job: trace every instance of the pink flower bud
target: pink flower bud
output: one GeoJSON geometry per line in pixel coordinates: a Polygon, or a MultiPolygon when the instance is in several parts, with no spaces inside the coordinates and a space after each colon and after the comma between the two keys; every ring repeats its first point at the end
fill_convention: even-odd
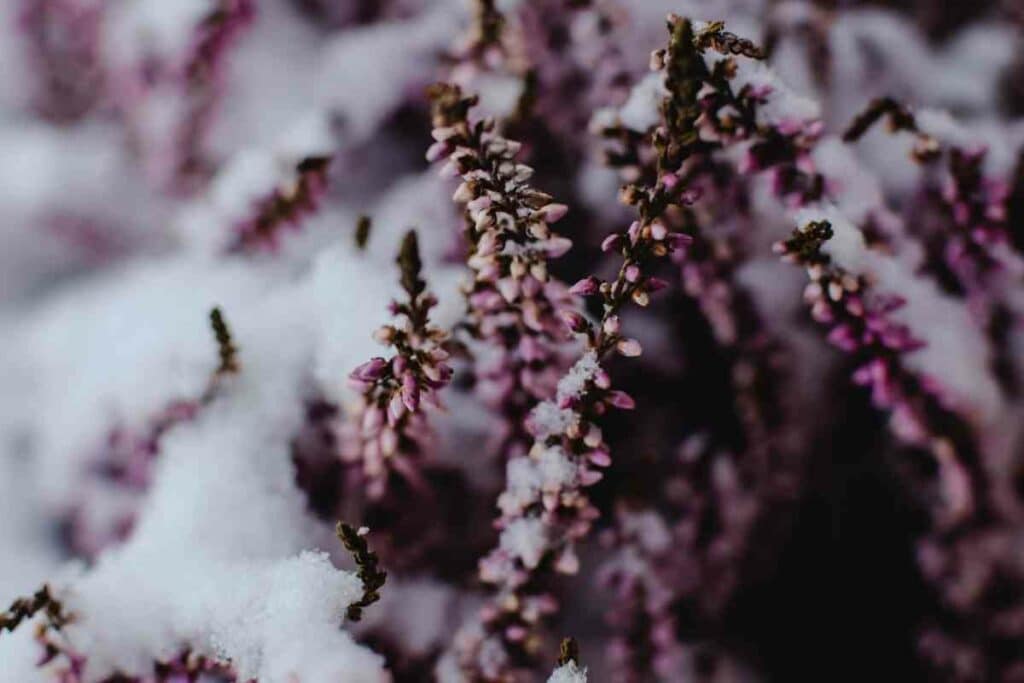
{"type": "Polygon", "coordinates": [[[568,211],[568,205],[553,203],[544,206],[536,212],[545,222],[550,223],[556,222],[566,215],[568,211]]]}
{"type": "Polygon", "coordinates": [[[387,406],[388,422],[393,427],[405,413],[405,406],[402,399],[401,392],[396,392],[392,397],[387,406]]]}
{"type": "Polygon", "coordinates": [[[607,253],[619,249],[622,243],[622,237],[620,233],[615,233],[604,239],[601,245],[602,251],[607,253]]]}
{"type": "Polygon", "coordinates": [[[383,376],[384,372],[388,365],[387,361],[381,357],[376,357],[357,367],[350,375],[351,378],[364,382],[373,382],[383,376]]]}
{"type": "Polygon", "coordinates": [[[450,147],[446,142],[440,141],[432,144],[429,148],[426,154],[426,158],[428,162],[433,163],[446,156],[450,151],[450,147]]]}
{"type": "Polygon", "coordinates": [[[639,237],[640,233],[642,227],[639,221],[635,221],[631,223],[631,224],[627,232],[631,243],[635,245],[639,237]]]}
{"type": "Polygon", "coordinates": [[[402,378],[402,385],[401,394],[404,405],[411,412],[415,412],[419,409],[420,390],[418,382],[416,378],[412,372],[406,372],[402,378]]]}
{"type": "Polygon", "coordinates": [[[491,197],[484,195],[471,200],[467,203],[466,208],[471,212],[476,212],[484,210],[490,207],[492,203],[491,197]]]}
{"type": "Polygon", "coordinates": [[[398,445],[398,434],[394,429],[386,428],[381,432],[380,439],[380,445],[381,453],[385,456],[391,456],[397,451],[398,445]]]}
{"type": "Polygon", "coordinates": [[[605,399],[608,404],[623,410],[630,410],[634,409],[636,405],[634,399],[627,393],[620,390],[615,390],[609,392],[605,399]]]}
{"type": "Polygon", "coordinates": [[[512,303],[518,298],[520,289],[518,280],[510,277],[500,279],[497,283],[497,287],[501,295],[507,302],[512,303]]]}
{"type": "Polygon", "coordinates": [[[666,236],[666,241],[670,249],[674,250],[686,248],[688,246],[693,243],[693,238],[686,234],[679,232],[673,232],[666,236]]]}
{"type": "Polygon", "coordinates": [[[650,292],[656,292],[666,288],[670,284],[662,278],[652,277],[647,279],[644,287],[650,292]]]}
{"type": "Polygon", "coordinates": [[[570,288],[569,292],[574,295],[579,296],[590,296],[597,293],[599,290],[600,282],[595,276],[589,276],[580,280],[570,288]]]}

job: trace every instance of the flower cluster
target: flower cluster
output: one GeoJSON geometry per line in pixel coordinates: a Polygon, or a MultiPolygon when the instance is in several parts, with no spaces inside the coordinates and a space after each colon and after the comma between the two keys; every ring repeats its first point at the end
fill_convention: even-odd
{"type": "Polygon", "coordinates": [[[624,230],[604,239],[602,251],[619,253],[623,260],[616,277],[609,282],[591,274],[570,287],[570,294],[599,298],[602,316],[593,323],[575,309],[560,312],[566,327],[585,340],[585,353],[558,383],[555,397],[534,407],[526,424],[534,442],[526,454],[513,456],[507,464],[506,487],[498,499],[500,537],[498,547],[480,562],[481,580],[496,587],[496,595],[482,611],[483,630],[465,629],[457,647],[461,666],[488,680],[504,680],[533,656],[540,645],[536,633],[540,620],[555,609],[553,598],[540,590],[540,580],[549,567],[560,573],[575,574],[579,566],[575,545],[588,534],[598,514],[585,490],[602,479],[601,469],[611,465],[611,456],[598,422],[609,408],[632,410],[636,402],[625,392],[611,388],[611,379],[602,365],[612,353],[634,358],[643,352],[639,342],[622,334],[620,312],[630,302],[646,308],[653,293],[665,288],[667,282],[651,274],[653,263],[690,244],[690,237],[667,228],[664,215],[693,201],[676,174],[685,157],[674,135],[683,124],[671,97],[665,106],[666,127],[655,134],[662,153],[659,159],[660,180],[653,187],[629,186],[624,194],[624,203],[637,206],[641,217],[624,230]]]}
{"type": "Polygon", "coordinates": [[[340,453],[343,460],[360,465],[370,498],[378,498],[385,493],[389,477],[396,474],[415,487],[424,486],[418,471],[430,433],[425,414],[425,406],[442,407],[436,392],[451,382],[452,370],[446,362],[450,354],[442,347],[448,334],[430,323],[429,315],[437,300],[420,277],[422,265],[415,231],[409,231],[404,239],[397,261],[401,271],[401,285],[406,295],[405,302],[393,301],[390,306],[391,315],[403,317],[403,323],[384,325],[374,333],[375,340],[396,350],[390,359],[376,357],[357,367],[350,375],[351,384],[363,394],[346,418],[340,436],[340,453]]]}
{"type": "Polygon", "coordinates": [[[776,244],[775,248],[784,260],[806,268],[810,281],[804,291],[804,297],[814,320],[828,328],[828,341],[857,360],[859,364],[853,373],[853,382],[869,389],[874,406],[890,414],[890,427],[897,436],[908,444],[930,451],[935,458],[940,471],[940,499],[937,504],[946,523],[951,525],[969,515],[976,504],[972,481],[963,460],[973,458],[973,445],[957,430],[949,431],[947,425],[957,425],[960,421],[943,400],[939,382],[906,368],[904,357],[924,345],[906,326],[895,320],[893,314],[906,304],[899,296],[874,293],[863,278],[834,265],[823,247],[833,236],[833,227],[827,220],[809,223],[794,232],[790,239],[776,244]]]}
{"type": "Polygon", "coordinates": [[[461,178],[453,199],[464,208],[466,223],[464,234],[469,251],[466,259],[473,276],[464,289],[467,303],[466,328],[486,344],[475,367],[478,393],[505,416],[508,424],[501,451],[509,455],[521,452],[525,442],[522,420],[534,403],[549,396],[557,381],[560,365],[559,348],[568,338],[560,314],[572,310],[572,299],[563,283],[549,274],[548,261],[567,253],[572,243],[549,227],[564,216],[568,207],[554,202],[553,197],[530,186],[531,168],[515,161],[521,145],[498,134],[493,120],[470,121],[469,114],[477,100],[452,84],[433,87],[435,142],[426,155],[430,161],[445,160],[441,175],[461,178]]]}

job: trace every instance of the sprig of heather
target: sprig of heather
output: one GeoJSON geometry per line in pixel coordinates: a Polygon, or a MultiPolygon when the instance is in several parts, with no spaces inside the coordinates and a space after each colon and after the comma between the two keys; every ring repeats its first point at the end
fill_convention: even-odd
{"type": "Polygon", "coordinates": [[[875,293],[865,277],[848,271],[834,263],[823,247],[835,235],[831,223],[823,220],[808,223],[795,231],[790,238],[775,245],[775,250],[783,260],[805,268],[811,280],[803,295],[814,319],[829,329],[828,339],[835,346],[856,359],[858,367],[853,374],[853,382],[870,389],[873,406],[890,414],[889,428],[903,442],[931,453],[940,469],[941,499],[938,519],[948,524],[964,519],[986,502],[976,489],[983,482],[969,470],[977,465],[974,445],[964,421],[945,401],[937,380],[913,371],[905,363],[905,356],[923,347],[925,343],[916,338],[908,327],[898,322],[893,315],[906,304],[900,296],[875,293]]]}
{"type": "MultiPolygon", "coordinates": [[[[932,452],[941,469],[947,519],[960,519],[979,503],[971,488],[979,484],[964,469],[976,466],[975,446],[963,419],[942,399],[937,382],[909,370],[902,362],[902,355],[921,347],[921,343],[891,315],[905,304],[900,298],[871,292],[870,283],[858,274],[849,273],[835,265],[821,248],[831,234],[831,226],[823,222],[811,225],[811,231],[798,231],[790,241],[778,243],[775,249],[788,261],[806,266],[812,281],[805,294],[815,319],[831,327],[830,341],[845,351],[858,354],[862,361],[853,381],[871,387],[874,404],[891,412],[893,432],[904,441],[932,452]]],[[[740,142],[749,143],[737,169],[742,173],[770,172],[774,196],[793,208],[822,202],[829,184],[818,169],[811,156],[823,130],[820,120],[810,117],[762,115],[766,107],[780,104],[787,94],[779,91],[781,84],[745,84],[736,91],[731,83],[738,73],[732,57],[726,57],[708,68],[700,87],[700,114],[695,135],[705,145],[726,147],[740,142]]],[[[888,102],[855,127],[864,128],[883,116],[891,116],[893,125],[906,125],[907,118],[900,108],[888,102]]],[[[922,141],[922,155],[932,146],[922,141]]],[[[671,26],[685,20],[669,17],[671,26]]],[[[702,65],[697,63],[694,74],[700,74],[702,65]]]]}
{"type": "MultiPolygon", "coordinates": [[[[724,359],[729,363],[733,409],[739,429],[724,438],[689,438],[681,456],[665,474],[669,482],[658,499],[662,504],[639,514],[620,509],[615,526],[603,539],[615,548],[612,559],[601,568],[602,581],[619,595],[609,619],[616,630],[610,654],[616,680],[633,681],[676,678],[690,649],[676,637],[677,606],[681,601],[704,624],[720,616],[735,588],[755,521],[763,521],[784,501],[798,470],[781,404],[779,368],[784,350],[768,331],[751,295],[739,282],[735,272],[745,257],[743,241],[708,226],[730,222],[744,224],[743,208],[750,201],[738,172],[713,154],[732,140],[727,136],[699,131],[716,106],[726,105],[707,100],[708,84],[733,72],[724,66],[709,69],[703,53],[708,50],[760,59],[764,54],[755,44],[725,31],[721,22],[695,28],[688,20],[670,15],[668,25],[671,36],[667,48],[654,52],[651,63],[668,94],[662,105],[662,129],[653,136],[598,119],[596,132],[619,142],[606,159],[628,181],[640,186],[659,177],[659,167],[678,162],[682,173],[669,177],[668,182],[683,183],[702,199],[698,207],[674,213],[668,218],[694,238],[680,258],[684,291],[698,303],[724,359]],[[713,535],[697,530],[715,528],[713,535]]],[[[746,126],[755,129],[754,104],[750,104],[746,126]]],[[[739,136],[740,123],[730,131],[739,136]]],[[[636,193],[627,186],[626,197],[636,193]]]]}
{"type": "Polygon", "coordinates": [[[366,540],[369,530],[365,527],[355,528],[343,522],[338,522],[336,528],[336,535],[353,558],[357,566],[357,574],[363,585],[363,594],[360,599],[350,605],[347,609],[346,616],[351,622],[359,622],[362,618],[363,610],[380,599],[379,591],[383,587],[387,577],[387,572],[379,568],[379,559],[376,553],[371,550],[366,540]]]}
{"type": "Polygon", "coordinates": [[[689,236],[668,229],[665,218],[695,199],[679,180],[679,170],[688,154],[678,138],[692,112],[679,106],[692,96],[684,83],[670,80],[671,87],[678,87],[679,99],[664,104],[665,126],[654,133],[659,153],[659,180],[654,186],[632,186],[622,195],[625,203],[636,206],[640,217],[625,230],[607,237],[601,246],[605,252],[618,252],[623,259],[617,275],[611,282],[589,275],[570,288],[571,294],[600,298],[601,318],[593,322],[569,308],[560,312],[568,328],[584,340],[585,353],[558,383],[554,398],[538,404],[525,424],[534,440],[527,454],[513,456],[508,462],[506,488],[499,498],[499,546],[480,562],[480,579],[494,587],[495,594],[481,612],[482,624],[462,629],[455,644],[461,667],[483,680],[516,680],[540,647],[536,631],[542,618],[556,609],[553,598],[541,589],[541,581],[551,570],[572,575],[579,569],[574,545],[586,536],[598,514],[585,491],[602,478],[600,470],[612,461],[598,422],[608,408],[633,409],[635,401],[626,393],[612,388],[610,378],[602,364],[613,354],[634,358],[642,353],[639,342],[622,334],[619,314],[630,301],[641,307],[649,305],[650,295],[668,284],[650,273],[654,263],[690,243],[689,236]]]}
{"type": "Polygon", "coordinates": [[[432,162],[444,161],[442,176],[462,179],[453,198],[463,209],[466,223],[464,233],[468,249],[467,263],[473,278],[462,288],[467,302],[466,328],[487,346],[475,368],[478,393],[506,419],[507,431],[501,451],[507,455],[521,452],[528,441],[522,422],[529,408],[552,393],[562,364],[558,348],[569,338],[559,316],[573,307],[566,285],[548,273],[548,261],[565,253],[572,246],[569,240],[552,231],[550,226],[567,213],[567,206],[555,202],[551,196],[528,185],[533,169],[515,161],[521,145],[496,133],[494,120],[470,121],[470,113],[477,97],[464,95],[459,86],[440,84],[431,89],[434,106],[434,142],[426,156],[432,162]]]}
{"type": "Polygon", "coordinates": [[[913,110],[891,98],[882,98],[872,102],[865,111],[856,117],[842,138],[848,142],[855,142],[877,122],[885,117],[890,132],[903,131],[915,136],[912,156],[926,171],[916,213],[915,228],[924,244],[928,257],[927,267],[946,290],[966,297],[969,309],[979,325],[985,329],[993,350],[993,371],[1004,391],[1011,394],[1017,390],[1018,376],[1008,331],[1018,324],[1023,313],[1009,290],[1024,272],[1019,246],[1015,247],[1009,230],[1012,186],[1003,179],[986,174],[988,150],[985,146],[966,147],[939,139],[921,129],[913,110]]]}
{"type": "Polygon", "coordinates": [[[30,597],[17,598],[6,611],[0,614],[0,635],[5,631],[12,632],[23,623],[41,615],[42,619],[37,625],[34,638],[44,650],[36,666],[45,666],[60,659],[63,669],[60,674],[60,680],[69,683],[81,683],[86,659],[72,648],[61,630],[73,621],[74,617],[52,593],[48,585],[44,585],[30,597]]]}
{"type": "MultiPolygon", "coordinates": [[[[966,560],[981,538],[998,539],[1003,535],[999,524],[990,523],[993,505],[977,439],[969,423],[946,399],[939,380],[911,369],[905,359],[923,344],[895,317],[905,304],[901,297],[879,293],[867,276],[844,269],[823,249],[834,232],[827,219],[805,223],[789,240],[779,242],[774,249],[787,261],[806,268],[811,281],[804,293],[813,318],[830,330],[828,340],[855,359],[854,381],[870,389],[874,405],[889,414],[889,428],[901,442],[928,454],[938,473],[910,489],[922,504],[931,508],[932,528],[919,542],[918,564],[930,584],[944,595],[943,625],[925,631],[918,646],[928,664],[947,675],[961,676],[978,668],[964,662],[980,662],[986,649],[999,646],[1003,615],[988,612],[979,598],[1007,546],[992,542],[987,553],[966,560]]],[[[819,205],[834,182],[819,172],[810,156],[820,132],[820,123],[810,120],[792,125],[783,120],[757,132],[751,151],[773,138],[777,143],[772,154],[749,157],[740,171],[772,173],[774,194],[792,207],[819,205]],[[793,136],[782,134],[791,129],[803,132],[793,136]]],[[[942,154],[942,146],[931,136],[920,131],[910,111],[893,100],[879,100],[854,122],[846,137],[852,141],[879,120],[887,117],[890,127],[916,134],[914,157],[926,164],[942,154]]],[[[785,95],[768,88],[763,94],[765,104],[785,95]]]]}
{"type": "Polygon", "coordinates": [[[102,451],[93,470],[98,478],[85,487],[87,500],[73,508],[67,520],[68,540],[73,551],[86,557],[95,557],[101,550],[125,539],[132,530],[138,502],[134,499],[148,489],[163,436],[174,427],[194,419],[204,407],[214,400],[224,383],[240,371],[239,353],[229,326],[220,308],[215,306],[209,314],[211,330],[218,349],[219,362],[201,395],[195,399],[174,399],[148,420],[142,429],[136,430],[117,426],[108,432],[102,451]],[[88,503],[90,495],[109,495],[108,487],[121,488],[123,506],[95,506],[106,515],[96,515],[88,503]]]}
{"type": "MultiPolygon", "coordinates": [[[[31,596],[16,599],[6,611],[0,613],[0,636],[4,631],[12,632],[28,621],[41,616],[35,628],[34,639],[42,650],[36,666],[45,669],[62,683],[83,683],[87,680],[86,673],[89,661],[87,656],[75,649],[63,629],[76,620],[76,615],[68,611],[62,602],[51,591],[48,585],[44,585],[31,596]]],[[[221,680],[237,682],[238,678],[229,664],[195,654],[187,651],[168,661],[153,661],[152,675],[128,676],[119,673],[103,679],[103,683],[170,683],[183,680],[194,680],[205,674],[215,676],[221,680]]]]}
{"type": "Polygon", "coordinates": [[[178,76],[186,105],[174,131],[171,166],[173,189],[189,191],[200,180],[205,179],[210,172],[206,151],[202,147],[222,96],[225,61],[231,45],[254,18],[256,9],[253,0],[219,0],[216,7],[197,25],[178,76]]]}
{"type": "MultiPolygon", "coordinates": [[[[189,195],[203,186],[212,174],[212,163],[206,146],[210,129],[223,95],[224,71],[231,46],[253,20],[256,10],[254,0],[216,0],[212,8],[193,28],[188,42],[178,54],[166,61],[131,64],[124,74],[112,73],[113,89],[129,117],[149,115],[145,101],[151,97],[175,97],[176,104],[171,115],[157,123],[160,130],[139,136],[147,173],[162,189],[171,193],[189,195]]],[[[142,121],[144,128],[153,123],[142,121]]]]}
{"type": "Polygon", "coordinates": [[[932,243],[930,250],[939,253],[936,259],[955,281],[959,289],[983,305],[991,304],[987,300],[1000,289],[996,280],[1009,269],[1020,270],[1019,258],[1009,250],[1010,238],[1007,223],[1007,201],[1012,189],[1004,180],[985,175],[984,167],[989,151],[983,146],[965,148],[955,144],[945,143],[921,129],[912,110],[891,98],[882,98],[872,102],[851,124],[842,139],[847,142],[855,142],[877,122],[885,117],[890,132],[904,131],[914,135],[915,141],[912,156],[918,162],[933,169],[941,163],[945,167],[938,188],[927,192],[938,204],[941,225],[934,235],[925,235],[932,243]]]}
{"type": "Polygon", "coordinates": [[[397,474],[419,489],[425,486],[418,468],[422,463],[431,434],[425,411],[426,406],[441,407],[437,392],[451,382],[452,370],[447,364],[448,354],[442,346],[449,335],[429,322],[429,312],[438,303],[420,276],[422,265],[415,231],[409,231],[403,241],[397,260],[401,273],[401,285],[406,295],[404,302],[392,301],[389,308],[392,315],[401,318],[401,323],[384,325],[375,332],[374,339],[395,350],[391,358],[375,357],[355,369],[350,375],[351,384],[362,392],[360,399],[347,416],[339,434],[341,459],[360,466],[371,498],[378,499],[386,492],[389,477],[397,474]]]}
{"type": "Polygon", "coordinates": [[[328,169],[331,159],[325,156],[311,156],[301,160],[282,182],[263,198],[254,202],[252,210],[248,217],[236,223],[234,227],[235,237],[227,250],[234,252],[274,251],[278,248],[285,232],[297,229],[303,220],[317,211],[327,190],[328,169]]]}

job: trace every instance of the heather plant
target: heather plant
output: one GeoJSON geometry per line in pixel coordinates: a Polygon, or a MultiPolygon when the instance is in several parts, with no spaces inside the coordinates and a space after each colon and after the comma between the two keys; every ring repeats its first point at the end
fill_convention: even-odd
{"type": "Polygon", "coordinates": [[[1022,313],[1024,309],[1024,151],[1020,13],[1014,3],[625,0],[41,0],[0,3],[0,142],[0,549],[0,683],[300,683],[414,681],[465,683],[829,680],[1015,681],[1024,676],[1022,313]]]}

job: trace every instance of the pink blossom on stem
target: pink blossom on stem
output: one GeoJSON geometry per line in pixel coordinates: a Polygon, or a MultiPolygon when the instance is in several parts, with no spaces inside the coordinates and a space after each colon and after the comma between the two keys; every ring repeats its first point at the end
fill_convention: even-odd
{"type": "Polygon", "coordinates": [[[361,396],[345,419],[340,432],[340,455],[343,461],[360,466],[371,498],[378,499],[386,493],[389,477],[401,476],[415,487],[422,487],[423,481],[418,469],[425,455],[424,449],[431,435],[425,412],[426,405],[440,406],[436,393],[450,382],[452,371],[446,362],[448,355],[443,346],[448,334],[429,322],[429,312],[438,302],[420,277],[421,266],[415,231],[410,231],[404,239],[398,260],[402,273],[401,281],[407,297],[403,302],[392,302],[391,309],[402,323],[382,326],[374,335],[379,342],[396,350],[391,359],[373,358],[352,371],[349,377],[354,386],[362,391],[361,396]]]}

